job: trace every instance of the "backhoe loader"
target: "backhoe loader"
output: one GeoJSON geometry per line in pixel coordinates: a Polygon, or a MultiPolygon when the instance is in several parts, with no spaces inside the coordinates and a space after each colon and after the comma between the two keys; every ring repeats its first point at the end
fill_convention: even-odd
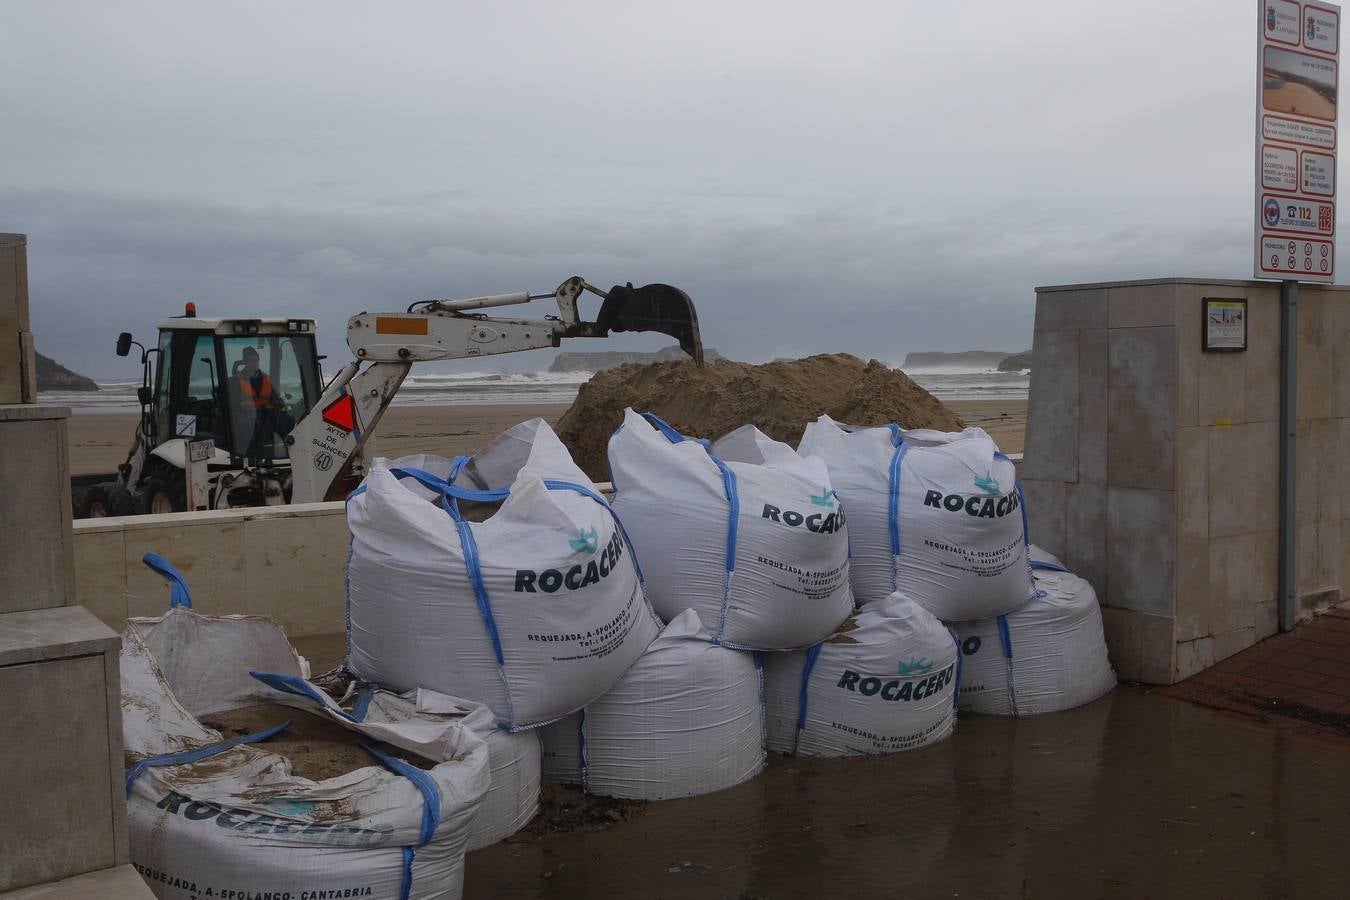
{"type": "Polygon", "coordinates": [[[414,363],[459,359],[559,346],[564,338],[602,338],[619,331],[653,331],[673,336],[700,367],[704,357],[695,309],[687,293],[665,284],[617,285],[604,292],[574,275],[549,294],[524,292],[471,298],[418,301],[402,312],[359,313],[347,322],[347,343],[354,356],[324,385],[315,344],[315,321],[307,318],[199,318],[191,303],[183,315],[160,321],[158,345],[146,348],[125,332],[118,337],[117,354],[125,357],[138,346],[143,374],[138,396],[142,411],[128,457],[115,474],[76,477],[72,491],[75,517],[160,513],[343,499],[364,477],[373,433],[414,363]],[[546,299],[553,298],[559,313],[539,319],[494,318],[481,310],[546,299]],[[588,291],[603,299],[595,321],[582,321],[577,301],[588,291]]]}

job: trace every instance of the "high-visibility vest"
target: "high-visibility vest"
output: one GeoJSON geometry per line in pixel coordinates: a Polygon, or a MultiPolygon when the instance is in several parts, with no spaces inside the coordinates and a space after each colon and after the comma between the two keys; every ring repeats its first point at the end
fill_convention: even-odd
{"type": "Polygon", "coordinates": [[[241,372],[238,377],[240,385],[240,396],[251,400],[255,409],[262,408],[274,402],[275,396],[271,381],[265,373],[259,373],[261,377],[258,389],[254,388],[251,378],[246,374],[241,372]]]}

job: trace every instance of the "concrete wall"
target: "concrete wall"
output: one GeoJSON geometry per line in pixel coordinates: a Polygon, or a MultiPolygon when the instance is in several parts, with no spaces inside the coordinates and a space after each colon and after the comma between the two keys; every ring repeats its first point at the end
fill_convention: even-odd
{"type": "Polygon", "coordinates": [[[163,580],[141,562],[145,552],[160,553],[185,575],[192,593],[194,609],[207,614],[255,614],[271,616],[292,638],[345,630],[345,566],[349,540],[343,503],[301,504],[279,507],[80,520],[74,523],[75,590],[77,601],[118,632],[127,617],[160,615],[169,605],[169,591],[163,580]]]}
{"type": "MultiPolygon", "coordinates": [[[[1279,287],[1266,282],[1173,280],[1040,288],[1038,292],[1024,475],[1032,540],[1059,555],[1099,591],[1112,660],[1123,677],[1159,684],[1182,679],[1276,632],[1278,520],[1279,287]],[[1201,310],[1203,297],[1248,299],[1248,350],[1241,353],[1201,353],[1201,310]]],[[[1342,436],[1350,441],[1350,315],[1346,288],[1304,286],[1300,288],[1298,582],[1303,608],[1340,601],[1342,572],[1350,573],[1350,524],[1342,526],[1342,507],[1350,515],[1342,436]]]]}

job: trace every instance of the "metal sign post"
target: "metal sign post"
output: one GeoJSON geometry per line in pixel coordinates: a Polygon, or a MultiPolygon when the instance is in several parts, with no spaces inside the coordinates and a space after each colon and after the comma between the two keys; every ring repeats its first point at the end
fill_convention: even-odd
{"type": "Polygon", "coordinates": [[[1256,121],[1254,277],[1281,279],[1281,381],[1279,478],[1280,500],[1278,619],[1281,631],[1292,630],[1298,613],[1296,536],[1298,281],[1335,281],[1335,236],[1336,158],[1338,147],[1339,5],[1305,0],[1258,0],[1258,81],[1256,121]]]}
{"type": "Polygon", "coordinates": [[[1297,613],[1296,548],[1297,522],[1296,505],[1297,379],[1297,355],[1298,333],[1297,311],[1298,281],[1286,280],[1281,282],[1280,428],[1279,481],[1280,511],[1277,608],[1279,630],[1286,632],[1294,628],[1297,613]]]}

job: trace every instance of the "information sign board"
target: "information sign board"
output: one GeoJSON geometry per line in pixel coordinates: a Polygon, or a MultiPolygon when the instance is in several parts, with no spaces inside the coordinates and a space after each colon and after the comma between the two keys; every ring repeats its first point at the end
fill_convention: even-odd
{"type": "Polygon", "coordinates": [[[1301,0],[1258,0],[1258,78],[1256,132],[1254,271],[1255,277],[1327,282],[1335,281],[1336,202],[1336,156],[1338,148],[1338,82],[1340,6],[1301,0]]]}

